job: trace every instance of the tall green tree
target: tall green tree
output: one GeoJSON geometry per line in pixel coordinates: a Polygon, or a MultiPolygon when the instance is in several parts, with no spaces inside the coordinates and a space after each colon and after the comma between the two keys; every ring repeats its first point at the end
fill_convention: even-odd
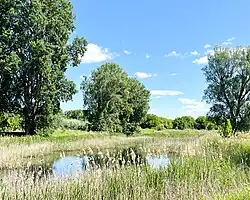
{"type": "Polygon", "coordinates": [[[99,131],[126,132],[124,133],[134,132],[137,127],[145,116],[149,108],[149,103],[150,93],[138,80],[129,77],[127,73],[118,65],[114,63],[104,63],[101,67],[94,71],[92,73],[90,77],[84,77],[81,87],[83,94],[84,107],[87,109],[87,117],[91,125],[91,129],[95,131],[99,131]]]}
{"type": "Polygon", "coordinates": [[[199,130],[204,129],[206,129],[208,124],[208,120],[206,116],[199,116],[195,121],[195,128],[199,130]]]}
{"type": "Polygon", "coordinates": [[[72,11],[72,2],[68,0],[2,0],[0,4],[0,86],[1,93],[0,102],[0,112],[18,113],[22,115],[24,120],[24,127],[26,134],[35,134],[38,129],[48,126],[49,122],[49,116],[59,111],[60,106],[60,102],[71,100],[73,94],[76,93],[75,84],[66,78],[65,73],[69,66],[76,66],[80,63],[80,59],[86,50],[87,41],[83,38],[75,38],[71,44],[69,43],[70,35],[74,30],[74,15],[72,11]]]}
{"type": "Polygon", "coordinates": [[[235,134],[237,130],[249,130],[250,110],[250,103],[249,105],[250,97],[250,49],[244,48],[228,48],[216,47],[213,54],[208,57],[208,64],[203,69],[208,85],[207,88],[204,92],[204,98],[206,99],[207,103],[212,104],[209,115],[218,118],[226,120],[229,119],[232,125],[233,133],[235,134]]]}

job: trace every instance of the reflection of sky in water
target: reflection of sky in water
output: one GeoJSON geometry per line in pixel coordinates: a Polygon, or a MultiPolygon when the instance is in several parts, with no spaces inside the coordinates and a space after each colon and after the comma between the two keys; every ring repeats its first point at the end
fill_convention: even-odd
{"type": "MultiPolygon", "coordinates": [[[[60,177],[65,178],[74,176],[78,175],[83,172],[88,170],[88,166],[89,158],[86,156],[81,157],[75,156],[68,156],[55,160],[52,166],[53,173],[55,177],[60,177]]],[[[146,158],[147,162],[151,167],[156,168],[167,167],[170,163],[170,158],[166,155],[163,155],[159,156],[147,156],[146,158]]]]}
{"type": "Polygon", "coordinates": [[[170,163],[170,158],[166,155],[163,155],[159,156],[147,156],[146,158],[147,162],[151,167],[156,168],[167,167],[170,163]]]}
{"type": "Polygon", "coordinates": [[[67,156],[67,157],[60,158],[59,160],[54,161],[52,168],[53,172],[54,175],[58,177],[58,176],[61,177],[74,176],[85,171],[86,171],[86,165],[88,161],[88,157],[84,156],[84,157],[71,156],[67,156]]]}

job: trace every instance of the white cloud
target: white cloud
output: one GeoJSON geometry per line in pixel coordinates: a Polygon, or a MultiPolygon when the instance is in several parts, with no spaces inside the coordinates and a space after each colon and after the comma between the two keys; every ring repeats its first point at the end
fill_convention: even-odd
{"type": "Polygon", "coordinates": [[[181,55],[175,51],[173,51],[170,53],[165,55],[164,57],[177,57],[181,55]]]}
{"type": "Polygon", "coordinates": [[[192,62],[195,64],[201,65],[209,63],[208,62],[208,57],[206,56],[202,56],[204,57],[201,57],[197,59],[196,59],[192,62]]]}
{"type": "Polygon", "coordinates": [[[179,100],[183,105],[184,110],[185,108],[185,114],[194,115],[192,116],[197,116],[206,114],[206,111],[207,113],[209,109],[207,105],[203,102],[197,101],[196,99],[180,98],[179,100]]]}
{"type": "Polygon", "coordinates": [[[178,74],[176,73],[171,73],[170,76],[176,76],[178,74]]]}
{"type": "Polygon", "coordinates": [[[189,54],[196,56],[201,54],[195,50],[196,51],[193,51],[189,54]]]}
{"type": "Polygon", "coordinates": [[[179,91],[171,90],[152,90],[150,91],[151,95],[158,96],[175,96],[182,95],[183,93],[179,91]]]}
{"type": "Polygon", "coordinates": [[[157,75],[158,74],[153,74],[142,72],[136,72],[135,74],[136,78],[141,79],[145,79],[153,77],[156,77],[157,75]]]}
{"type": "Polygon", "coordinates": [[[147,59],[151,58],[152,57],[148,54],[146,54],[145,57],[147,59]]]}
{"type": "Polygon", "coordinates": [[[127,50],[124,50],[124,54],[129,55],[132,53],[127,50]]]}
{"type": "Polygon", "coordinates": [[[204,47],[204,48],[208,49],[207,48],[213,47],[209,44],[205,44],[204,47]]]}
{"type": "Polygon", "coordinates": [[[237,38],[233,37],[226,40],[229,42],[231,42],[235,40],[237,38]]]}
{"type": "Polygon", "coordinates": [[[212,54],[210,55],[214,55],[214,50],[207,50],[205,54],[207,55],[212,54]]]}
{"type": "Polygon", "coordinates": [[[107,61],[109,61],[118,56],[120,56],[116,53],[108,52],[110,51],[106,48],[104,49],[97,45],[98,44],[89,43],[87,47],[87,50],[83,58],[82,59],[82,63],[87,64],[93,63],[97,63],[107,61]]]}
{"type": "Polygon", "coordinates": [[[237,38],[233,37],[226,40],[226,41],[222,43],[222,45],[227,46],[231,45],[232,43],[232,42],[237,38]]]}
{"type": "Polygon", "coordinates": [[[150,98],[155,99],[159,99],[163,96],[153,96],[150,98]]]}

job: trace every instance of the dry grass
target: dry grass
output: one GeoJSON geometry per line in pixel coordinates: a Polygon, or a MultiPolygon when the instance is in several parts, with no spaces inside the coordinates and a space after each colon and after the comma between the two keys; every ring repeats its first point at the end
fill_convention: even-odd
{"type": "MultiPolygon", "coordinates": [[[[249,188],[250,172],[247,166],[247,160],[243,160],[250,152],[246,145],[250,143],[249,137],[241,137],[237,139],[222,139],[212,132],[204,132],[199,135],[193,135],[190,137],[169,137],[169,133],[163,134],[160,137],[147,135],[142,136],[132,137],[102,135],[98,137],[86,137],[78,138],[78,140],[36,139],[32,142],[24,142],[23,139],[3,138],[0,142],[1,146],[0,153],[0,167],[11,169],[20,167],[20,169],[10,170],[9,173],[4,175],[0,181],[0,196],[3,199],[114,199],[184,199],[249,199],[250,195],[249,188]],[[111,152],[114,149],[120,149],[130,146],[137,146],[143,151],[148,154],[174,154],[179,156],[174,158],[168,168],[160,169],[153,169],[147,166],[126,166],[114,168],[104,168],[89,172],[67,180],[57,179],[50,175],[47,175],[40,180],[34,181],[34,176],[24,169],[28,162],[35,162],[33,163],[45,162],[45,155],[54,152],[69,154],[83,153],[87,153],[91,151],[98,152],[107,157],[111,155],[107,152],[111,152]]],[[[117,158],[109,157],[115,163],[119,161],[117,158]]]]}

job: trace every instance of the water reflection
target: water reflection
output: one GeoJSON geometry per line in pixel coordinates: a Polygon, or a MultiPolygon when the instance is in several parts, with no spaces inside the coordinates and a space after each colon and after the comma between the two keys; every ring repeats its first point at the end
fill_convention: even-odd
{"type": "Polygon", "coordinates": [[[146,157],[147,163],[147,164],[154,168],[162,168],[167,167],[170,163],[170,157],[166,155],[155,156],[151,155],[152,156],[148,156],[146,157]]]}
{"type": "Polygon", "coordinates": [[[61,177],[73,176],[78,175],[83,172],[88,170],[89,157],[85,156],[81,157],[75,156],[67,156],[54,161],[54,162],[52,166],[52,171],[54,175],[54,176],[61,177]]]}
{"type": "MultiPolygon", "coordinates": [[[[67,156],[56,160],[55,160],[52,166],[52,171],[55,177],[66,177],[70,176],[70,177],[78,175],[81,173],[92,170],[94,168],[90,165],[94,158],[86,156],[81,157],[77,156],[67,156]]],[[[153,168],[160,168],[167,167],[170,163],[170,159],[171,158],[166,155],[162,155],[158,156],[151,155],[145,157],[146,164],[147,164],[153,168]]]]}

